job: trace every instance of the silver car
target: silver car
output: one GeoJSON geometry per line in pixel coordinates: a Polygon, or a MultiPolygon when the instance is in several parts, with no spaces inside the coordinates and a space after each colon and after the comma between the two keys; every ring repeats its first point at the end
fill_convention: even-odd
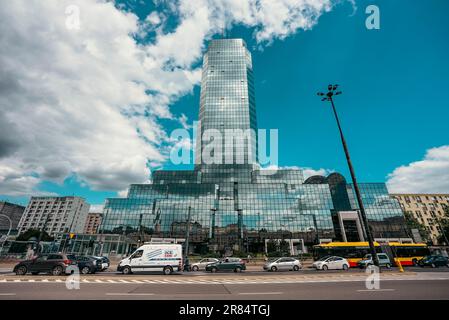
{"type": "Polygon", "coordinates": [[[301,263],[298,259],[294,258],[287,257],[283,257],[281,258],[277,258],[270,260],[264,265],[263,269],[268,271],[272,271],[274,272],[280,270],[290,270],[297,271],[301,269],[302,268],[302,264],[301,263]]]}
{"type": "Polygon", "coordinates": [[[214,263],[219,261],[218,259],[212,258],[204,258],[199,261],[195,263],[193,263],[191,267],[192,269],[192,271],[196,271],[205,270],[205,267],[209,264],[214,263]]]}

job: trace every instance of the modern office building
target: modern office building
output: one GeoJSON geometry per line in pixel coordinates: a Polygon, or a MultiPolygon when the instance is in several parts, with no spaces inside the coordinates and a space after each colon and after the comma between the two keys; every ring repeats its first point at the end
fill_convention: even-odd
{"type": "MultiPolygon", "coordinates": [[[[439,220],[443,218],[448,218],[445,214],[445,208],[449,208],[449,194],[391,194],[392,197],[398,200],[403,211],[411,215],[420,223],[424,225],[433,244],[438,244],[438,240],[443,234],[443,230],[439,220]]],[[[449,235],[445,236],[449,238],[449,235]]]]}
{"type": "Polygon", "coordinates": [[[0,234],[7,234],[11,226],[10,234],[12,235],[17,233],[18,225],[21,218],[26,207],[20,205],[7,202],[3,201],[0,201],[0,234]]]}
{"type": "MultiPolygon", "coordinates": [[[[200,99],[199,123],[196,140],[195,166],[193,170],[175,171],[160,170],[152,173],[152,184],[134,184],[129,187],[127,198],[106,198],[100,230],[102,234],[124,234],[146,242],[153,238],[189,239],[189,251],[198,253],[215,252],[244,251],[253,253],[267,251],[267,244],[270,240],[288,243],[293,254],[320,241],[356,241],[365,239],[363,225],[358,213],[353,191],[342,175],[335,173],[327,177],[315,176],[304,179],[302,170],[264,170],[260,168],[257,142],[260,138],[257,133],[254,81],[251,55],[242,39],[221,39],[211,41],[204,57],[200,99]],[[238,140],[233,143],[213,140],[225,148],[232,148],[220,153],[208,153],[204,137],[208,138],[208,130],[225,134],[231,129],[254,132],[243,141],[238,140]]],[[[399,203],[389,196],[384,183],[370,183],[360,185],[370,225],[377,239],[399,239],[409,237],[399,203]]]]}
{"type": "Polygon", "coordinates": [[[19,223],[19,233],[22,233],[30,229],[41,230],[45,230],[48,234],[53,235],[64,232],[82,233],[83,232],[90,205],[86,202],[84,198],[72,196],[65,197],[31,197],[31,198],[19,223]]]}
{"type": "Polygon", "coordinates": [[[84,234],[96,234],[101,223],[102,218],[102,214],[101,213],[90,212],[87,216],[84,229],[84,234]]]}

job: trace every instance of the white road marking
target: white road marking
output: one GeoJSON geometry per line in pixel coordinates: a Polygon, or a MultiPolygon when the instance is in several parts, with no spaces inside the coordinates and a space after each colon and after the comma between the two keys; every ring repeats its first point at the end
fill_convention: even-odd
{"type": "Polygon", "coordinates": [[[15,293],[0,293],[0,296],[14,296],[17,294],[15,293]]]}
{"type": "Polygon", "coordinates": [[[394,291],[397,289],[364,289],[362,290],[355,290],[358,292],[379,292],[390,291],[394,291]]]}

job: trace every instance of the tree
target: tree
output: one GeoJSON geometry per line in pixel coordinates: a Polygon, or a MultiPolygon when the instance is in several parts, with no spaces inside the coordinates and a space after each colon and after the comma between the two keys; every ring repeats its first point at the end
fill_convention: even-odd
{"type": "Polygon", "coordinates": [[[421,223],[414,217],[412,213],[406,211],[404,214],[406,221],[406,223],[409,229],[417,229],[419,232],[423,241],[427,243],[430,239],[430,238],[429,234],[425,226],[421,223]]]}
{"type": "MultiPolygon", "coordinates": [[[[32,229],[28,229],[28,230],[18,236],[16,240],[19,241],[27,241],[31,239],[32,238],[38,239],[41,232],[40,230],[32,229]]],[[[42,231],[42,236],[41,240],[44,241],[52,241],[55,239],[49,235],[46,231],[42,231]]]]}
{"type": "Polygon", "coordinates": [[[438,223],[441,228],[442,229],[438,238],[438,242],[441,244],[445,244],[448,245],[447,240],[449,237],[449,208],[448,206],[444,206],[444,215],[442,218],[438,218],[438,223]]]}

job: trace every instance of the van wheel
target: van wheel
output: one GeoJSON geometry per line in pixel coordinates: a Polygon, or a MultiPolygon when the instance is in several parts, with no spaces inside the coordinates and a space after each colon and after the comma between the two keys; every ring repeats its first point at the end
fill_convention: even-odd
{"type": "Polygon", "coordinates": [[[234,272],[239,273],[242,271],[240,267],[236,267],[234,271],[234,272]]]}
{"type": "Polygon", "coordinates": [[[167,266],[165,267],[164,267],[163,271],[164,275],[170,275],[173,271],[171,267],[167,266]]]}
{"type": "Polygon", "coordinates": [[[55,276],[60,276],[63,272],[63,268],[61,266],[57,266],[53,268],[52,271],[52,275],[55,276]]]}
{"type": "Polygon", "coordinates": [[[125,266],[122,271],[123,274],[127,275],[132,273],[131,267],[129,266],[125,266]]]}
{"type": "Polygon", "coordinates": [[[327,265],[323,265],[322,269],[323,271],[327,271],[328,270],[328,266],[327,265]]]}
{"type": "Polygon", "coordinates": [[[293,268],[294,271],[298,271],[299,270],[299,266],[295,265],[293,268]]]}
{"type": "Polygon", "coordinates": [[[345,270],[345,271],[349,269],[347,264],[344,264],[343,266],[343,270],[345,270]]]}
{"type": "Polygon", "coordinates": [[[25,266],[21,266],[17,268],[16,271],[16,275],[25,275],[27,272],[27,268],[25,266]]]}
{"type": "Polygon", "coordinates": [[[81,274],[88,274],[90,272],[90,268],[86,266],[81,269],[81,274]]]}
{"type": "Polygon", "coordinates": [[[277,267],[276,266],[272,266],[271,269],[272,272],[276,272],[277,271],[277,267]]]}
{"type": "Polygon", "coordinates": [[[385,265],[387,269],[391,269],[391,265],[388,263],[385,265]]]}
{"type": "Polygon", "coordinates": [[[199,271],[199,267],[195,265],[195,266],[192,267],[192,269],[194,272],[199,271]]]}

